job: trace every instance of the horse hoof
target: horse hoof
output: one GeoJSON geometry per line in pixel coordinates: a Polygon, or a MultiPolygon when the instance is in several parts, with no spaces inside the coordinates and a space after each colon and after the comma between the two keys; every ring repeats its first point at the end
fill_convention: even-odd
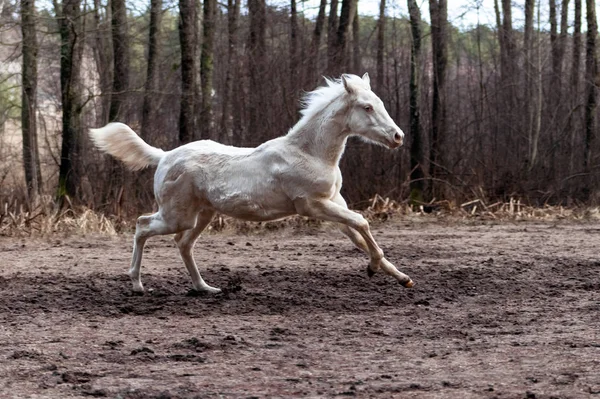
{"type": "Polygon", "coordinates": [[[368,277],[372,277],[375,273],[370,267],[371,266],[367,266],[367,271],[368,277]]]}
{"type": "Polygon", "coordinates": [[[413,281],[409,279],[407,282],[401,284],[406,288],[412,288],[414,286],[414,282],[413,281]]]}

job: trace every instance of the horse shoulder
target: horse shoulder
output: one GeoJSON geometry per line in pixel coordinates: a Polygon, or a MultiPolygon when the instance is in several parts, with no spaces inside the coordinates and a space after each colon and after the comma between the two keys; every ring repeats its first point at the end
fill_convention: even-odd
{"type": "Polygon", "coordinates": [[[309,158],[297,157],[295,161],[287,171],[282,178],[286,187],[288,192],[293,193],[289,196],[293,199],[302,197],[305,198],[310,197],[317,198],[332,198],[338,190],[337,177],[336,170],[329,165],[322,163],[318,163],[309,158]]]}

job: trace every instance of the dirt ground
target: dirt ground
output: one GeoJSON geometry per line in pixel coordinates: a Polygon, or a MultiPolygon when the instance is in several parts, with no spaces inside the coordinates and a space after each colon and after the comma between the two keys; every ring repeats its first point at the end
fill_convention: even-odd
{"type": "Polygon", "coordinates": [[[0,398],[58,398],[81,397],[138,398],[268,398],[353,396],[363,398],[600,398],[600,224],[477,223],[457,225],[395,221],[373,227],[374,234],[390,260],[414,279],[416,287],[407,290],[385,275],[366,276],[367,259],[340,233],[329,228],[284,230],[257,235],[211,233],[203,235],[194,250],[205,281],[225,289],[224,295],[187,296],[191,283],[171,238],[154,238],[147,243],[141,279],[151,292],[141,296],[133,295],[126,272],[130,258],[131,236],[90,236],[37,240],[0,238],[0,398]]]}

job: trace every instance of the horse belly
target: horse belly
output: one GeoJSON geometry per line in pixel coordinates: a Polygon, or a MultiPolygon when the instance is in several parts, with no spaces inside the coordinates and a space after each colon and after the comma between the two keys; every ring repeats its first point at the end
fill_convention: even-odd
{"type": "Polygon", "coordinates": [[[219,212],[232,217],[248,221],[256,221],[254,222],[269,221],[279,219],[295,214],[296,210],[292,202],[288,200],[271,198],[272,199],[254,199],[240,193],[239,195],[235,194],[228,196],[228,198],[223,198],[219,201],[211,201],[213,205],[219,212]]]}

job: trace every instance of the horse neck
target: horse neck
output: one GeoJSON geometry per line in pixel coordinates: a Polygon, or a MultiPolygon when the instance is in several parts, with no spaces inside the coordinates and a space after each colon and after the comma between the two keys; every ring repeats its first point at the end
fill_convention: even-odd
{"type": "Polygon", "coordinates": [[[331,105],[316,113],[309,118],[303,117],[294,127],[288,135],[288,139],[299,147],[304,152],[320,159],[333,166],[337,166],[344,151],[349,132],[344,129],[344,109],[340,107],[333,107],[331,105]]]}

